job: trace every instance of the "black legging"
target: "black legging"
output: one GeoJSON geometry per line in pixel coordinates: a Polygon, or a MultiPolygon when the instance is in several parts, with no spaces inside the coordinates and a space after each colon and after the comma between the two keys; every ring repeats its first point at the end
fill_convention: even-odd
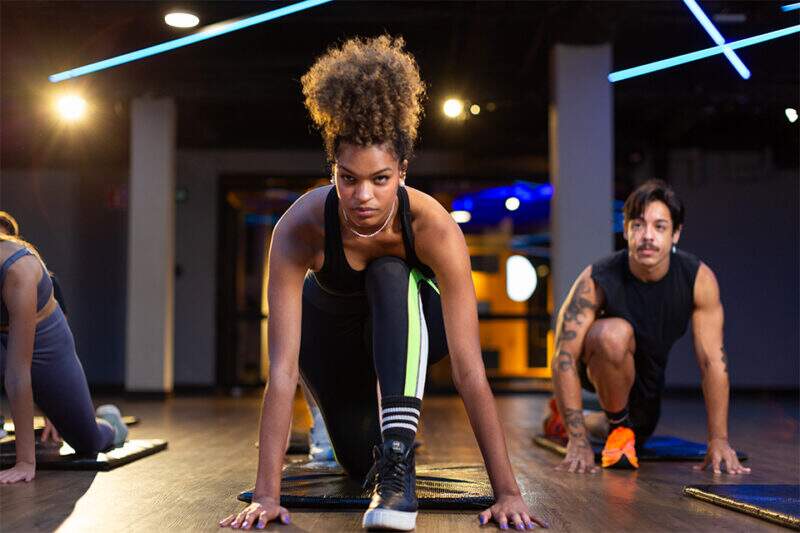
{"type": "Polygon", "coordinates": [[[411,269],[401,258],[385,257],[373,261],[367,268],[365,294],[354,296],[336,296],[321,289],[313,279],[307,278],[304,289],[301,348],[299,361],[302,378],[318,404],[326,424],[337,460],[351,476],[362,479],[372,465],[372,447],[381,442],[377,388],[379,382],[382,396],[400,395],[422,397],[426,367],[442,359],[448,353],[438,289],[417,270],[411,269]]]}

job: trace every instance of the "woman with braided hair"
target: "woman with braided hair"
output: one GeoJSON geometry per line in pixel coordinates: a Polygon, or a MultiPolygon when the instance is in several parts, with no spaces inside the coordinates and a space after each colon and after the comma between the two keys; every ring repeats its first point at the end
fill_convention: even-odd
{"type": "Polygon", "coordinates": [[[321,131],[332,170],[332,185],[314,189],[295,201],[276,226],[270,247],[268,274],[270,376],[261,418],[258,472],[252,505],[220,522],[224,528],[262,528],[273,518],[289,523],[289,512],[279,504],[281,470],[297,381],[301,377],[321,409],[337,459],[349,475],[361,479],[369,472],[375,490],[363,520],[363,527],[406,530],[415,528],[417,511],[413,444],[420,418],[427,366],[450,354],[454,382],[463,400],[493,486],[496,504],[479,515],[481,525],[493,519],[502,527],[532,528],[545,523],[531,513],[521,496],[509,462],[504,436],[484,369],[479,341],[476,297],[472,283],[469,255],[463,234],[447,212],[435,199],[405,184],[421,114],[425,88],[413,56],[405,50],[403,39],[384,36],[370,39],[352,38],[321,56],[301,80],[310,117],[321,131]]]}

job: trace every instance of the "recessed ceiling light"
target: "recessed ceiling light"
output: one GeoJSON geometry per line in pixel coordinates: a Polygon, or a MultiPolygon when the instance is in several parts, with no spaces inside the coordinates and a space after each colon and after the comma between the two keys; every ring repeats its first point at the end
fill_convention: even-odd
{"type": "Polygon", "coordinates": [[[172,12],[163,17],[166,23],[171,26],[179,28],[189,28],[197,26],[199,23],[199,18],[193,14],[185,12],[172,12]]]}

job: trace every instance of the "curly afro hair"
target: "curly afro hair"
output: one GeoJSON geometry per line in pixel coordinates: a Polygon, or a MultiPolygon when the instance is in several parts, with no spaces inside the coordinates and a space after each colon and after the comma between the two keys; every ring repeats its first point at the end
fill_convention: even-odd
{"type": "Polygon", "coordinates": [[[421,79],[418,66],[413,56],[404,50],[405,42],[402,37],[393,38],[383,35],[375,38],[354,38],[331,48],[321,56],[301,79],[305,103],[313,121],[322,134],[329,159],[334,162],[338,147],[343,142],[363,146],[388,143],[399,161],[411,158],[423,109],[422,102],[425,95],[425,84],[421,79]]]}

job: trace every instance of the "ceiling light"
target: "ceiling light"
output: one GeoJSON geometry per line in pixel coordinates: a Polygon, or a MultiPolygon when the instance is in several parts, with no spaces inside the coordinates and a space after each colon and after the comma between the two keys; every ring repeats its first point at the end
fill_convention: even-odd
{"type": "Polygon", "coordinates": [[[613,72],[608,75],[608,80],[612,83],[662,70],[724,53],[725,49],[734,50],[754,45],[800,32],[800,24],[730,42],[723,46],[717,46],[645,64],[640,66],[613,72]]]}
{"type": "Polygon", "coordinates": [[[192,34],[177,38],[141,49],[54,74],[49,76],[49,82],[56,83],[110,68],[200,42],[292,14],[307,9],[331,2],[333,0],[303,0],[298,2],[248,17],[235,19],[211,25],[192,34]]]}
{"type": "Polygon", "coordinates": [[[462,101],[458,99],[454,98],[450,98],[444,102],[443,107],[443,111],[446,116],[450,118],[457,118],[463,113],[464,105],[462,101]]]}
{"type": "Polygon", "coordinates": [[[87,102],[81,97],[74,94],[60,96],[56,102],[56,108],[60,117],[64,120],[70,122],[75,122],[81,120],[85,115],[87,107],[87,102]]]}
{"type": "Polygon", "coordinates": [[[185,12],[171,12],[164,17],[164,21],[170,26],[180,28],[189,28],[197,26],[199,23],[199,18],[193,14],[185,12]]]}
{"type": "Polygon", "coordinates": [[[472,104],[469,109],[470,109],[470,113],[473,115],[478,115],[481,111],[481,107],[477,104],[472,104]]]}
{"type": "Polygon", "coordinates": [[[798,119],[798,112],[796,109],[792,108],[786,108],[785,110],[785,114],[790,123],[795,123],[798,119]]]}

